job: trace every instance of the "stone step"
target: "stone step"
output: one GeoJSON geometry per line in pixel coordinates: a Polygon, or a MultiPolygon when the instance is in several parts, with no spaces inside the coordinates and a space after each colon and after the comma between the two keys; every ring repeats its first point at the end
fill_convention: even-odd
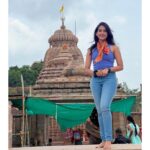
{"type": "Polygon", "coordinates": [[[58,77],[63,73],[60,72],[56,72],[58,73],[54,73],[44,74],[40,74],[39,78],[38,76],[39,79],[44,78],[54,77],[58,77]]]}
{"type": "MultiPolygon", "coordinates": [[[[33,147],[29,147],[13,148],[8,149],[10,150],[103,150],[103,148],[96,148],[97,145],[67,145],[65,146],[47,146],[33,147]]],[[[112,150],[141,150],[141,145],[135,144],[113,144],[112,146],[112,150]]]]}
{"type": "Polygon", "coordinates": [[[41,71],[51,71],[60,70],[64,70],[64,67],[60,67],[60,65],[58,69],[57,67],[52,68],[54,67],[49,68],[45,68],[41,71]]]}

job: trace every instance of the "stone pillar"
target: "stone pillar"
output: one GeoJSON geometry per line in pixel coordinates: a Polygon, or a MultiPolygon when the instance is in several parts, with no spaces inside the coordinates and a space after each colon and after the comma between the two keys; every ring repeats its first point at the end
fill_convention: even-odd
{"type": "Polygon", "coordinates": [[[9,117],[8,115],[9,119],[9,130],[8,134],[9,138],[8,137],[9,141],[8,140],[9,143],[9,148],[13,147],[12,146],[12,127],[13,123],[12,118],[13,120],[12,113],[12,108],[11,110],[12,106],[11,108],[11,102],[9,102],[9,107],[8,105],[9,109],[8,108],[9,112],[8,113],[9,117]]]}
{"type": "Polygon", "coordinates": [[[38,115],[36,119],[38,120],[36,120],[37,124],[36,123],[37,127],[36,131],[37,133],[36,132],[37,136],[36,138],[37,140],[37,144],[38,146],[42,146],[47,145],[48,138],[47,140],[48,136],[48,126],[47,121],[48,117],[45,115],[38,115]]]}
{"type": "Polygon", "coordinates": [[[47,145],[48,143],[48,116],[46,114],[44,117],[44,145],[47,145]]]}

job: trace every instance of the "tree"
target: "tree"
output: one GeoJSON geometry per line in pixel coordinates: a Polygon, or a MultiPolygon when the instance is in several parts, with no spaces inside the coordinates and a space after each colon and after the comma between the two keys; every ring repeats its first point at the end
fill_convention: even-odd
{"type": "Polygon", "coordinates": [[[31,68],[34,72],[35,76],[35,80],[36,80],[39,74],[42,69],[43,65],[43,62],[41,60],[40,62],[36,62],[31,65],[31,68]]]}
{"type": "Polygon", "coordinates": [[[32,70],[30,66],[24,65],[21,69],[20,67],[20,71],[23,76],[24,81],[24,85],[26,86],[29,85],[33,85],[34,84],[36,79],[35,78],[35,74],[33,70],[32,70]]]}
{"type": "Polygon", "coordinates": [[[26,65],[25,65],[20,68],[18,66],[14,66],[9,68],[9,87],[14,87],[21,86],[21,73],[23,76],[24,80],[24,84],[25,86],[34,85],[39,74],[42,68],[43,63],[41,60],[40,62],[36,62],[31,65],[32,66],[26,65]]]}
{"type": "Polygon", "coordinates": [[[138,87],[137,89],[129,89],[129,88],[126,82],[121,83],[119,84],[119,88],[123,91],[128,95],[133,95],[131,94],[135,95],[134,94],[136,95],[139,91],[138,87]]]}
{"type": "Polygon", "coordinates": [[[20,79],[21,73],[18,67],[16,66],[12,67],[10,67],[9,72],[9,85],[10,87],[21,86],[21,80],[20,79]]]}

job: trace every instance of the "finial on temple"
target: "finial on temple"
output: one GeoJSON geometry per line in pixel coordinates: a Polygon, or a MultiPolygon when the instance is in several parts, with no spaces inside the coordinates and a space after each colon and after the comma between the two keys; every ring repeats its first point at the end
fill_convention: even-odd
{"type": "Polygon", "coordinates": [[[62,20],[62,24],[61,29],[65,29],[65,27],[64,23],[65,17],[62,16],[61,19],[62,20]]]}

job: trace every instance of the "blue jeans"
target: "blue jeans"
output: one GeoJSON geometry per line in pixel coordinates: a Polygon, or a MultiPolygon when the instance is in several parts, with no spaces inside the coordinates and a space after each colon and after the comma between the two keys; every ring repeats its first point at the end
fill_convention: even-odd
{"type": "Polygon", "coordinates": [[[98,118],[100,129],[100,133],[102,141],[112,141],[112,117],[110,109],[111,103],[116,92],[117,86],[117,81],[116,74],[114,73],[109,73],[109,74],[103,77],[92,77],[90,82],[90,86],[94,100],[98,114],[98,118]]]}

